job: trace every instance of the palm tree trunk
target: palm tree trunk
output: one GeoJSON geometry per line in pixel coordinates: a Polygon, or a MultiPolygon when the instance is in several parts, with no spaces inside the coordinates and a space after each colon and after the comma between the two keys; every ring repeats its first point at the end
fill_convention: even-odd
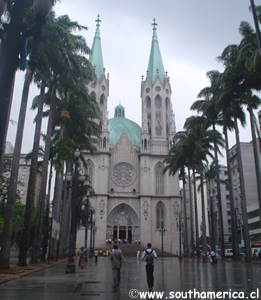
{"type": "Polygon", "coordinates": [[[258,198],[259,208],[260,220],[261,218],[261,174],[260,165],[259,154],[256,135],[255,132],[254,117],[253,110],[249,105],[248,108],[250,120],[251,128],[252,139],[253,145],[253,151],[255,163],[256,180],[257,184],[257,192],[258,198]]]}
{"type": "Polygon", "coordinates": [[[53,130],[54,121],[54,117],[56,105],[56,101],[55,88],[52,89],[51,97],[49,117],[48,121],[46,139],[45,144],[45,148],[43,164],[42,169],[40,190],[38,207],[36,228],[34,236],[33,250],[32,255],[32,262],[37,262],[40,257],[40,249],[42,238],[43,213],[44,209],[44,205],[46,198],[46,190],[48,171],[48,167],[50,154],[51,138],[53,130]]]}
{"type": "MultiPolygon", "coordinates": [[[[2,141],[0,141],[0,175],[1,175],[3,171],[4,163],[3,161],[4,157],[6,142],[6,138],[9,124],[10,120],[11,107],[12,105],[13,96],[15,81],[15,76],[14,76],[12,84],[11,89],[10,99],[8,107],[7,116],[5,127],[4,129],[3,127],[3,131],[0,128],[0,132],[3,132],[3,134],[2,141]]],[[[3,123],[0,127],[5,125],[3,123]]]]}
{"type": "Polygon", "coordinates": [[[183,188],[183,208],[184,226],[184,256],[188,256],[189,252],[188,245],[188,235],[187,218],[187,214],[186,197],[186,193],[185,188],[186,190],[185,172],[183,168],[182,174],[183,188]]]}
{"type": "Polygon", "coordinates": [[[240,182],[241,200],[241,205],[243,222],[243,226],[244,230],[243,230],[245,246],[246,248],[246,258],[247,260],[251,259],[251,249],[250,242],[248,225],[247,206],[246,199],[245,186],[243,170],[242,160],[240,143],[239,132],[238,126],[236,117],[235,119],[234,117],[235,129],[236,140],[237,150],[238,163],[239,175],[240,182]]]}
{"type": "MultiPolygon", "coordinates": [[[[71,187],[70,189],[71,182],[67,181],[67,178],[66,181],[65,188],[66,190],[64,194],[63,209],[61,225],[61,241],[60,248],[63,255],[67,254],[68,253],[69,241],[68,237],[69,237],[70,226],[71,218],[70,210],[71,202],[71,187]]],[[[72,163],[70,162],[66,162],[66,172],[72,174],[72,163]]]]}
{"type": "Polygon", "coordinates": [[[42,82],[39,102],[38,105],[38,111],[36,121],[34,139],[31,162],[27,193],[25,213],[23,229],[20,242],[19,253],[19,265],[24,266],[27,264],[26,259],[27,255],[27,251],[29,247],[29,236],[31,231],[32,213],[32,208],[36,194],[36,181],[38,169],[38,156],[40,141],[43,110],[45,91],[45,84],[46,83],[42,82]]]}
{"type": "MultiPolygon", "coordinates": [[[[63,171],[57,170],[56,171],[55,187],[53,204],[52,219],[54,220],[60,224],[61,206],[62,197],[63,183],[63,171]]],[[[58,250],[58,240],[55,240],[54,243],[52,256],[55,256],[58,250]]]]}
{"type": "Polygon", "coordinates": [[[197,256],[201,255],[200,254],[199,243],[199,238],[198,221],[198,215],[197,198],[197,193],[196,180],[195,171],[193,168],[193,178],[194,194],[194,205],[195,217],[195,221],[196,237],[196,248],[197,256]]]}
{"type": "Polygon", "coordinates": [[[211,187],[210,180],[207,180],[207,190],[210,214],[209,215],[210,218],[209,219],[210,237],[211,243],[211,250],[212,248],[215,252],[216,250],[216,242],[215,225],[214,219],[213,202],[213,197],[211,196],[210,185],[211,187]]]}
{"type": "MultiPolygon", "coordinates": [[[[48,190],[46,203],[45,220],[44,220],[45,222],[43,230],[43,244],[41,256],[41,261],[44,262],[46,261],[46,257],[48,244],[48,240],[50,227],[50,217],[49,219],[50,213],[50,202],[51,192],[51,188],[53,173],[53,165],[51,161],[49,176],[48,185],[48,190]]],[[[50,247],[49,250],[50,252],[50,247]]]]}
{"type": "Polygon", "coordinates": [[[201,188],[201,198],[202,220],[202,242],[203,250],[206,251],[206,224],[205,207],[205,201],[204,188],[204,184],[202,170],[200,174],[201,188]]]}
{"type": "Polygon", "coordinates": [[[65,236],[65,230],[67,222],[67,213],[68,207],[67,203],[68,191],[68,185],[66,177],[66,175],[64,180],[63,187],[62,199],[61,212],[61,222],[60,229],[61,227],[60,234],[60,240],[58,252],[58,256],[62,255],[63,257],[64,253],[64,249],[65,241],[64,234],[65,236]]]}
{"type": "Polygon", "coordinates": [[[188,168],[188,172],[189,186],[189,194],[190,212],[190,225],[191,237],[190,241],[191,247],[191,253],[193,256],[194,246],[194,226],[193,209],[193,201],[191,181],[191,177],[190,168],[188,168]]]}
{"type": "Polygon", "coordinates": [[[4,224],[3,237],[2,250],[0,253],[0,268],[9,268],[10,251],[12,240],[13,221],[17,192],[18,177],[20,158],[22,143],[24,128],[27,105],[28,99],[29,90],[32,78],[32,72],[29,68],[26,73],[25,78],[22,97],[21,102],[16,138],[11,171],[9,187],[8,192],[8,198],[5,213],[5,220],[4,224]]]}
{"type": "Polygon", "coordinates": [[[221,253],[222,257],[224,257],[224,238],[223,219],[222,201],[221,196],[220,179],[219,164],[217,146],[216,136],[215,132],[216,132],[215,126],[213,123],[213,129],[215,137],[214,138],[214,145],[215,165],[216,178],[217,194],[218,205],[219,217],[219,234],[221,253]]]}
{"type": "Polygon", "coordinates": [[[232,241],[232,247],[234,256],[237,257],[239,256],[238,242],[237,225],[235,214],[234,197],[234,195],[232,181],[231,166],[229,156],[229,146],[227,128],[228,127],[224,126],[223,129],[225,140],[226,157],[227,163],[228,179],[229,189],[230,206],[231,212],[231,221],[232,241]]]}

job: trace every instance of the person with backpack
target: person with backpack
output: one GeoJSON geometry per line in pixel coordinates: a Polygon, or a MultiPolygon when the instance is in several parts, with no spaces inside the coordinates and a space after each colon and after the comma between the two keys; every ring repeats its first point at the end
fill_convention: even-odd
{"type": "Polygon", "coordinates": [[[153,274],[154,270],[154,259],[158,257],[157,256],[156,252],[152,247],[151,243],[148,243],[147,245],[147,249],[144,250],[142,260],[146,260],[146,271],[148,287],[150,291],[153,289],[154,282],[154,278],[153,274]]]}

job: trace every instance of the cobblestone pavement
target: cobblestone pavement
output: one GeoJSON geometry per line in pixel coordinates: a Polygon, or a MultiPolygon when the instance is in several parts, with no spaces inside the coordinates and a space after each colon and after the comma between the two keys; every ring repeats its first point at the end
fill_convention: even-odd
{"type": "MultiPolygon", "coordinates": [[[[0,299],[3,300],[15,299],[20,300],[67,300],[86,299],[90,300],[101,299],[107,300],[130,299],[129,294],[130,289],[135,289],[139,291],[147,291],[145,272],[145,263],[139,263],[133,258],[127,258],[125,263],[122,268],[122,275],[120,287],[117,291],[113,290],[112,285],[112,274],[110,261],[106,258],[100,256],[97,264],[95,264],[94,259],[89,259],[83,270],[79,270],[74,274],[65,274],[65,263],[61,263],[54,266],[18,279],[13,280],[0,285],[0,299]]],[[[237,262],[235,263],[227,261],[223,262],[219,261],[217,265],[212,265],[209,263],[203,263],[195,259],[186,259],[180,260],[176,258],[159,258],[155,263],[155,280],[154,291],[165,291],[164,298],[169,297],[168,291],[185,291],[196,288],[199,291],[228,291],[228,290],[249,292],[261,287],[261,264],[249,264],[237,262]]],[[[141,299],[137,297],[134,299],[141,299]]]]}

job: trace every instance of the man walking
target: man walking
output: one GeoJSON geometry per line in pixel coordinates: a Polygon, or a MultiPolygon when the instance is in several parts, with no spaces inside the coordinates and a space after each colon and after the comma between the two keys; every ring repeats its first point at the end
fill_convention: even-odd
{"type": "Polygon", "coordinates": [[[154,278],[153,274],[154,270],[154,258],[158,258],[157,257],[156,251],[152,249],[151,243],[148,243],[147,245],[147,249],[144,250],[142,260],[146,260],[146,270],[148,287],[150,291],[153,289],[154,282],[154,278]]]}
{"type": "Polygon", "coordinates": [[[114,245],[112,251],[110,255],[110,258],[112,263],[113,281],[113,285],[114,289],[115,289],[119,287],[120,279],[120,274],[122,263],[124,260],[124,258],[122,252],[118,247],[117,245],[114,245]]]}

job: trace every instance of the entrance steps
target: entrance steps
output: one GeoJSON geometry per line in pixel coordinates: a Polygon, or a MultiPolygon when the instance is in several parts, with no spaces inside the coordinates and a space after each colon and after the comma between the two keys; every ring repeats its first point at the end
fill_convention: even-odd
{"type": "MultiPolygon", "coordinates": [[[[123,253],[124,256],[131,257],[135,257],[137,256],[137,252],[138,250],[143,251],[144,249],[145,248],[141,245],[137,244],[118,244],[119,249],[121,249],[123,253]]],[[[107,246],[106,244],[106,249],[112,249],[113,247],[113,245],[108,244],[107,246]]]]}

